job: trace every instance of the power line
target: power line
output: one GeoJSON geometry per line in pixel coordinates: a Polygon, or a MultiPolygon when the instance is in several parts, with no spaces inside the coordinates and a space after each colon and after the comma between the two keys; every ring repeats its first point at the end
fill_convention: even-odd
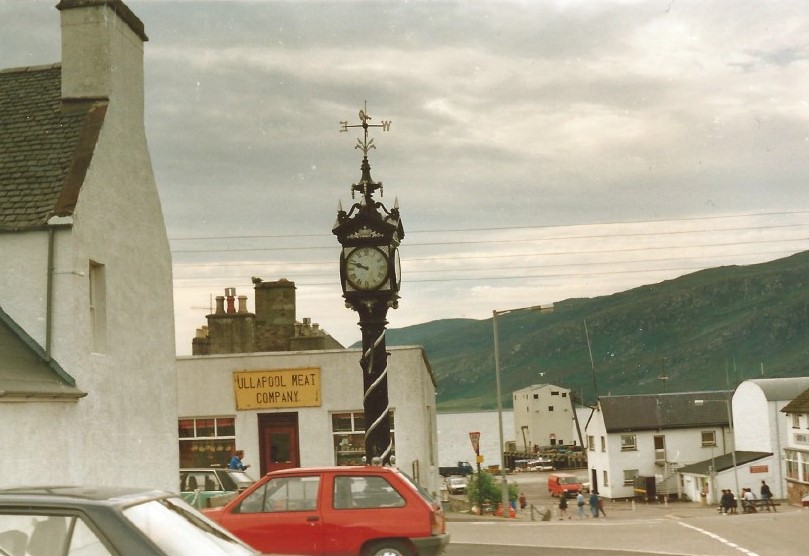
{"type": "MultiPolygon", "coordinates": [[[[517,230],[547,230],[551,229],[590,226],[630,225],[643,224],[661,224],[671,222],[685,222],[719,220],[739,218],[762,217],[809,214],[809,211],[782,211],[784,212],[753,213],[699,217],[687,217],[662,220],[645,220],[621,221],[533,226],[517,226],[444,229],[408,230],[407,234],[432,233],[460,233],[517,230]]],[[[198,236],[169,238],[170,241],[188,241],[211,240],[240,239],[285,239],[315,237],[331,237],[330,234],[296,234],[241,235],[229,236],[198,236]]],[[[756,228],[744,228],[748,229],[758,229],[756,228]]]]}

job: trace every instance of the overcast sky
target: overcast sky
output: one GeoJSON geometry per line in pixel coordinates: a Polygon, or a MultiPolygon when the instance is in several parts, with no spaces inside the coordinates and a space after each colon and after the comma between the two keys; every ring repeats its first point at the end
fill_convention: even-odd
{"type": "MultiPolygon", "coordinates": [[[[127,0],[127,4],[145,25],[146,129],[173,255],[178,355],[188,355],[195,329],[204,324],[211,298],[234,286],[253,303],[251,276],[292,279],[297,285],[298,320],[309,317],[346,345],[360,339],[356,313],[344,308],[338,276],[339,245],[331,232],[339,202],[351,206],[350,186],[360,179],[361,152],[355,149],[357,133],[339,133],[339,121],[356,124],[365,102],[373,123],[391,120],[390,131],[372,131],[376,149],[369,152],[373,179],[384,182],[384,202],[389,206],[398,198],[406,234],[401,250],[404,278],[399,309],[388,313],[391,328],[452,317],[487,318],[499,310],[607,294],[717,266],[768,261],[807,249],[809,217],[809,10],[805,1],[606,1],[326,2],[284,1],[223,2],[127,0]]],[[[58,2],[0,0],[0,68],[45,64],[61,59],[58,2]]]]}

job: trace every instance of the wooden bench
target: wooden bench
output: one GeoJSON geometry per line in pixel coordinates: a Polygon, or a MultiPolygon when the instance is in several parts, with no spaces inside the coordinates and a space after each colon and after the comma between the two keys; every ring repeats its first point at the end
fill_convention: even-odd
{"type": "Polygon", "coordinates": [[[756,513],[760,509],[764,509],[772,506],[772,511],[775,512],[776,510],[775,506],[780,506],[780,503],[775,502],[771,500],[769,501],[762,499],[756,499],[751,501],[745,500],[741,500],[741,506],[744,513],[756,513]]]}

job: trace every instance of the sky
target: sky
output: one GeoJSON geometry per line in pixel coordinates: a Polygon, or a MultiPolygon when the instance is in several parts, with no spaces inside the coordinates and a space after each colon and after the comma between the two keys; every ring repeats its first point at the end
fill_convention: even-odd
{"type": "MultiPolygon", "coordinates": [[[[809,229],[809,9],[804,1],[563,0],[549,1],[126,1],[151,39],[145,44],[146,132],[173,257],[177,354],[189,355],[195,330],[205,324],[213,298],[233,286],[253,309],[252,277],[293,280],[297,288],[297,319],[310,318],[346,346],[361,339],[356,313],[345,307],[338,278],[339,244],[331,232],[338,206],[351,207],[351,185],[359,181],[361,160],[356,131],[340,132],[340,121],[357,124],[363,107],[375,123],[392,122],[388,130],[371,129],[376,148],[369,152],[372,178],[384,184],[382,201],[389,209],[397,199],[406,235],[400,248],[403,278],[399,308],[388,313],[390,329],[447,318],[491,319],[492,312],[618,292],[713,267],[768,262],[806,249],[809,229]]],[[[60,60],[59,14],[53,1],[0,0],[0,68],[50,64],[60,60]]]]}

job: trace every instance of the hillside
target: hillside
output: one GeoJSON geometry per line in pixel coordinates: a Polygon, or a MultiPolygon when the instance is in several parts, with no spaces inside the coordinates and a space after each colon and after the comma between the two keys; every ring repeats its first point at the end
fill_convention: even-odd
{"type": "MultiPolygon", "coordinates": [[[[752,377],[809,376],[809,251],[771,262],[747,266],[727,266],[697,272],[675,279],[593,299],[570,299],[555,303],[554,312],[521,311],[498,317],[501,376],[504,407],[511,407],[511,392],[531,384],[547,382],[574,389],[586,402],[594,402],[595,381],[599,394],[626,394],[725,388],[752,377]],[[588,350],[585,320],[592,350],[594,373],[588,350]]],[[[423,345],[438,381],[438,406],[441,411],[496,408],[492,320],[446,319],[387,331],[387,345],[423,345]]]]}

